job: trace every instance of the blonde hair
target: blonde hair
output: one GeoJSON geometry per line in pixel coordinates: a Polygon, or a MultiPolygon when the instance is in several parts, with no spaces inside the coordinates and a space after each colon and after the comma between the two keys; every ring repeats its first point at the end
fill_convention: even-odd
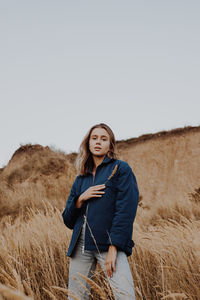
{"type": "Polygon", "coordinates": [[[93,159],[92,154],[89,149],[89,141],[92,130],[96,128],[103,128],[108,132],[110,139],[110,149],[106,155],[110,158],[118,159],[119,154],[118,154],[117,150],[115,137],[113,132],[109,126],[104,123],[100,123],[91,127],[84,137],[79,147],[79,149],[77,157],[75,162],[76,172],[77,170],[77,175],[85,175],[88,173],[88,169],[93,163],[93,159]]]}

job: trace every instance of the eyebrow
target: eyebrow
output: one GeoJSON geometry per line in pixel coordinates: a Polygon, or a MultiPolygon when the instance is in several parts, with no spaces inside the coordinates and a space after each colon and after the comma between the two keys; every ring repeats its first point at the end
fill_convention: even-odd
{"type": "MultiPolygon", "coordinates": [[[[109,138],[107,136],[103,135],[101,135],[101,137],[104,137],[109,138]]],[[[96,135],[90,135],[93,136],[98,136],[96,135]]]]}

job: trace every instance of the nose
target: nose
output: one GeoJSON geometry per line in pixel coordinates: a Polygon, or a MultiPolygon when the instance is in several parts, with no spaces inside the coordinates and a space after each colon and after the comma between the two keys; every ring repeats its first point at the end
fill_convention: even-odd
{"type": "Polygon", "coordinates": [[[99,138],[96,142],[96,144],[100,145],[101,144],[99,138]]]}

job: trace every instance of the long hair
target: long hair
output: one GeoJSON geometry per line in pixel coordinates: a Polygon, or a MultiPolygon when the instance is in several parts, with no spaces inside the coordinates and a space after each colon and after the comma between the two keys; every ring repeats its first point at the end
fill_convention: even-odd
{"type": "Polygon", "coordinates": [[[79,149],[77,157],[75,162],[76,172],[77,170],[77,175],[85,175],[88,173],[88,169],[93,163],[93,159],[92,154],[89,149],[89,141],[92,130],[96,128],[103,128],[108,132],[110,139],[110,149],[107,154],[107,156],[111,158],[118,159],[119,154],[118,154],[117,150],[115,137],[113,132],[109,126],[104,123],[100,123],[91,127],[87,133],[84,137],[79,147],[79,149]]]}

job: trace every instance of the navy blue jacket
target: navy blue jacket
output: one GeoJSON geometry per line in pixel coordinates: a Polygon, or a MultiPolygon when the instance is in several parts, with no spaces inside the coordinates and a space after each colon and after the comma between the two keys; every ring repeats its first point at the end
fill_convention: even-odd
{"type": "Polygon", "coordinates": [[[97,246],[100,251],[107,251],[110,245],[112,244],[116,246],[118,250],[124,251],[128,256],[132,254],[132,248],[135,244],[132,238],[133,228],[133,224],[136,214],[139,197],[139,192],[136,178],[131,168],[126,161],[110,158],[106,155],[103,161],[96,169],[95,177],[92,173],[92,168],[89,169],[87,175],[78,175],[75,180],[72,186],[71,191],[66,203],[66,206],[62,214],[64,224],[73,231],[69,247],[67,253],[69,257],[73,255],[73,251],[79,236],[84,219],[84,214],[87,214],[87,222],[85,234],[85,250],[97,250],[97,246]],[[83,202],[82,206],[79,208],[76,207],[76,202],[79,196],[92,185],[104,184],[105,183],[106,187],[100,191],[106,191],[101,197],[93,197],[83,202]],[[114,169],[116,170],[115,174],[111,176],[114,169]]]}

